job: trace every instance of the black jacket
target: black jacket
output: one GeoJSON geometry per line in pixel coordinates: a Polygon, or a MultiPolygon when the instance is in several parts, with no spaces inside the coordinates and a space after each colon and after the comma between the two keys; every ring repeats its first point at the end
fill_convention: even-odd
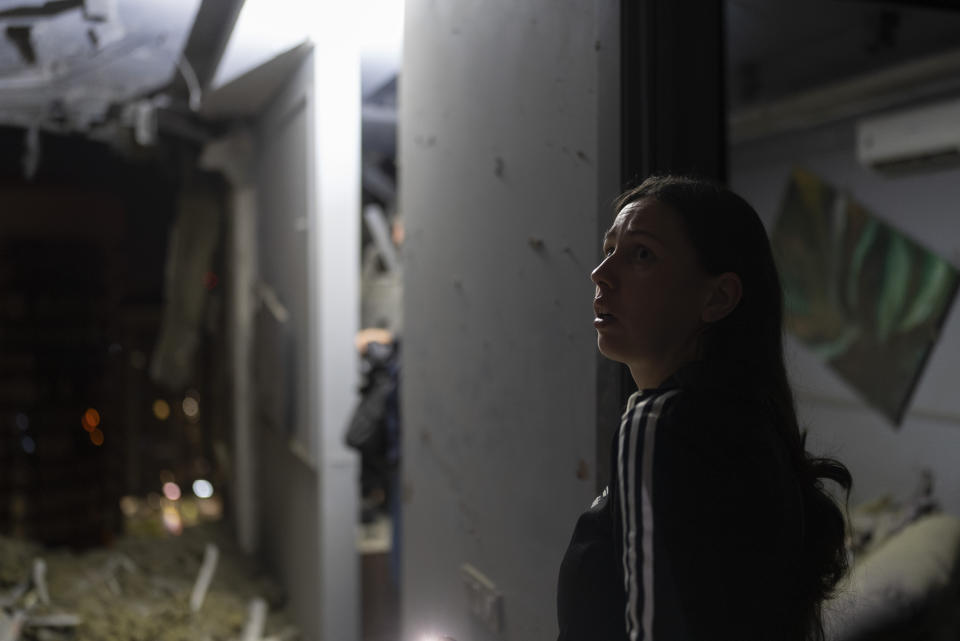
{"type": "Polygon", "coordinates": [[[801,496],[785,445],[760,405],[734,380],[713,375],[700,364],[683,368],[660,387],[632,394],[612,446],[611,478],[607,488],[580,517],[561,566],[558,587],[559,641],[700,641],[726,639],[767,641],[783,637],[777,632],[790,623],[790,593],[795,587],[801,541],[800,524],[801,496]]]}

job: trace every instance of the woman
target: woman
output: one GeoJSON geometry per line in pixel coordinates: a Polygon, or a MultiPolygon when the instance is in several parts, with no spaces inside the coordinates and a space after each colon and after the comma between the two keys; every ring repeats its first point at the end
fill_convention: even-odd
{"type": "Polygon", "coordinates": [[[817,640],[822,639],[821,604],[847,569],[844,516],[821,482],[830,478],[849,492],[852,477],[844,466],[830,459],[813,458],[806,452],[784,366],[782,342],[782,295],[766,232],[755,211],[740,196],[708,182],[660,175],[623,194],[616,203],[617,216],[604,241],[602,261],[591,276],[596,288],[594,307],[599,350],[608,358],[627,364],[638,389],[630,398],[613,445],[610,484],[579,519],[561,567],[558,590],[559,641],[817,640]]]}

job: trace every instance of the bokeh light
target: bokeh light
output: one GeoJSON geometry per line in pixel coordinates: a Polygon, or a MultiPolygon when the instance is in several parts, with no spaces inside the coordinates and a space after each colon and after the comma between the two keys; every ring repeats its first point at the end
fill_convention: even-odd
{"type": "Polygon", "coordinates": [[[173,482],[167,482],[163,484],[162,489],[164,496],[171,501],[178,501],[181,497],[181,491],[179,486],[173,482]]]}
{"type": "Polygon", "coordinates": [[[198,479],[193,482],[192,487],[193,493],[199,498],[210,498],[214,492],[212,484],[208,481],[204,479],[198,479]]]}
{"type": "Polygon", "coordinates": [[[125,516],[130,517],[135,516],[139,510],[139,502],[137,498],[129,495],[121,498],[119,502],[121,511],[125,516]]]}
{"type": "Polygon", "coordinates": [[[93,408],[88,408],[81,417],[81,423],[84,429],[89,432],[93,432],[99,425],[101,420],[99,412],[93,408]]]}
{"type": "Polygon", "coordinates": [[[167,420],[170,415],[170,407],[167,401],[160,399],[156,399],[152,405],[152,411],[154,415],[158,420],[163,421],[167,420]]]}
{"type": "Polygon", "coordinates": [[[33,454],[36,449],[36,445],[33,439],[29,436],[24,436],[21,440],[21,446],[24,452],[28,454],[33,454]]]}
{"type": "Polygon", "coordinates": [[[167,505],[162,508],[162,517],[164,528],[172,534],[177,535],[181,534],[183,530],[183,523],[179,512],[175,506],[167,505]]]}
{"type": "Polygon", "coordinates": [[[99,429],[93,429],[89,435],[91,443],[96,446],[102,446],[104,442],[104,436],[103,432],[99,429]]]}
{"type": "Polygon", "coordinates": [[[197,399],[191,396],[186,396],[182,402],[182,408],[185,416],[192,419],[197,417],[199,413],[199,404],[197,399]]]}

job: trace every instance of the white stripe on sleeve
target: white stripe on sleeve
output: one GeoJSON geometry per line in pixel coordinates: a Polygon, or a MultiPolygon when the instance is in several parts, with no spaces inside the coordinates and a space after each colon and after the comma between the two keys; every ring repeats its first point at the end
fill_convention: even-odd
{"type": "MultiPolygon", "coordinates": [[[[617,476],[620,498],[620,519],[623,530],[623,592],[629,595],[630,591],[631,564],[628,554],[630,547],[628,539],[629,529],[627,525],[630,521],[630,507],[632,502],[627,501],[627,481],[629,477],[624,474],[624,468],[628,458],[625,454],[624,443],[628,434],[636,434],[638,428],[637,424],[644,409],[644,403],[636,404],[641,392],[634,392],[627,404],[627,410],[623,415],[623,419],[620,423],[620,437],[617,448],[617,476]],[[627,418],[632,419],[628,428],[627,418]],[[634,411],[631,417],[630,411],[634,411]]],[[[625,629],[631,630],[630,610],[628,607],[624,615],[627,619],[625,623],[625,629]]],[[[636,628],[635,621],[632,628],[636,628]]]]}
{"type": "MultiPolygon", "coordinates": [[[[626,622],[630,641],[653,641],[654,589],[654,560],[653,541],[654,523],[652,502],[654,450],[657,424],[665,401],[677,394],[679,390],[672,390],[649,400],[652,405],[641,424],[640,417],[643,408],[638,408],[634,415],[630,431],[629,448],[621,459],[627,469],[622,464],[619,471],[624,533],[624,562],[626,598],[626,622]],[[640,573],[643,584],[642,619],[639,610],[640,596],[637,573],[633,571],[637,566],[637,525],[636,462],[637,442],[641,427],[643,431],[643,453],[641,472],[640,505],[642,510],[640,541],[642,556],[640,573]]],[[[622,425],[620,439],[621,449],[625,440],[622,425]]]]}

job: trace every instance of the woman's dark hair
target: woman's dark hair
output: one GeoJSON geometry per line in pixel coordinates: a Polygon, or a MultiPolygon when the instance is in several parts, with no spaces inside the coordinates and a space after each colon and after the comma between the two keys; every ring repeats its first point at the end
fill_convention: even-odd
{"type": "Polygon", "coordinates": [[[766,230],[755,210],[740,195],[709,181],[682,176],[662,175],[649,177],[642,184],[622,194],[614,204],[618,212],[629,204],[649,197],[677,212],[703,269],[712,276],[731,271],[739,276],[744,293],[734,311],[705,330],[700,339],[700,357],[739,376],[765,407],[788,449],[801,495],[801,523],[802,551],[794,566],[801,576],[790,604],[794,612],[797,640],[823,641],[822,605],[848,570],[844,514],[823,485],[825,478],[840,484],[848,498],[853,479],[846,467],[834,459],[813,457],[805,449],[806,434],[799,429],[792,390],[789,385],[783,358],[783,294],[766,230]]]}

